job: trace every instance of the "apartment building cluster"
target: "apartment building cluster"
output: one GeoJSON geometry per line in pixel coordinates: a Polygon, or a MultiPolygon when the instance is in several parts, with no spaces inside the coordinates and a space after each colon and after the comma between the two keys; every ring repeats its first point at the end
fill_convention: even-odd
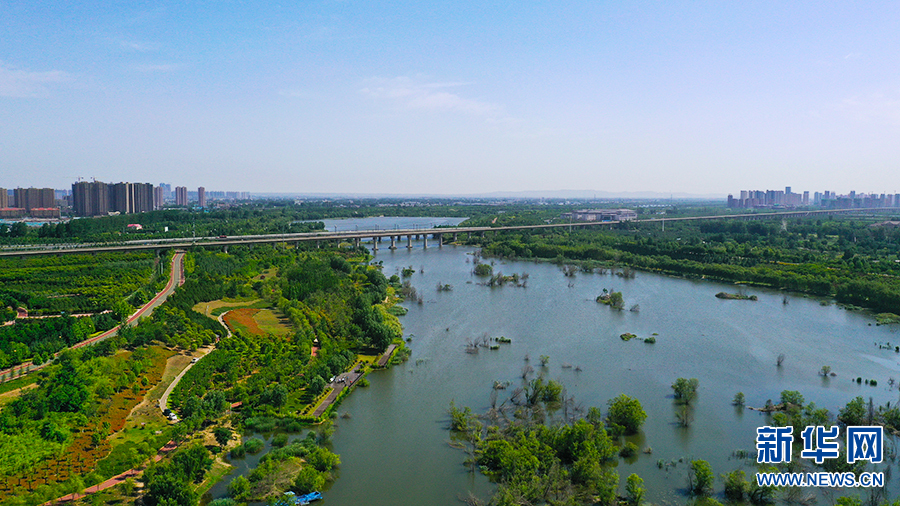
{"type": "Polygon", "coordinates": [[[60,218],[60,207],[57,201],[54,190],[50,188],[17,188],[11,191],[0,187],[0,219],[12,219],[29,217],[34,218],[60,218]]]}
{"type": "Polygon", "coordinates": [[[749,209],[774,208],[818,207],[828,209],[876,208],[885,207],[900,207],[900,194],[893,194],[857,193],[853,190],[847,194],[840,195],[833,191],[815,192],[811,195],[809,191],[798,193],[792,192],[792,187],[786,187],[784,191],[780,190],[742,190],[738,199],[730,193],[727,198],[727,207],[732,208],[745,208],[749,209]]]}

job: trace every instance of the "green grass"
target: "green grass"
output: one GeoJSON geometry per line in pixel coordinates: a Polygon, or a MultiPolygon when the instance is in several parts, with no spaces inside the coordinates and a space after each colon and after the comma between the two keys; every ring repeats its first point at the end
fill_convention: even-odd
{"type": "MultiPolygon", "coordinates": [[[[270,304],[265,301],[257,301],[251,304],[240,304],[229,306],[220,306],[210,310],[210,315],[216,317],[226,312],[236,309],[246,308],[261,309],[265,309],[270,308],[270,304]]],[[[200,306],[206,303],[202,303],[197,305],[200,306]]],[[[197,312],[203,312],[203,309],[197,312]]]]}
{"type": "Polygon", "coordinates": [[[0,384],[0,394],[6,393],[26,386],[37,382],[37,375],[33,374],[29,374],[29,375],[17,378],[13,380],[0,384]]]}
{"type": "Polygon", "coordinates": [[[262,331],[268,334],[279,335],[286,335],[292,332],[291,326],[287,323],[280,320],[278,314],[270,309],[263,309],[256,313],[253,317],[262,331]]]}

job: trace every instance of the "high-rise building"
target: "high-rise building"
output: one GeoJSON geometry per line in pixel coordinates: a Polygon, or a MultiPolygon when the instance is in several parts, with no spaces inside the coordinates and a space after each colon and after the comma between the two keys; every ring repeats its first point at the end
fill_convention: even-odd
{"type": "Polygon", "coordinates": [[[198,203],[199,207],[204,208],[206,208],[207,204],[206,197],[206,192],[205,187],[199,187],[198,190],[198,203]]]}
{"type": "Polygon", "coordinates": [[[0,188],[0,209],[7,208],[11,207],[9,205],[8,191],[4,188],[0,188]]]}
{"type": "Polygon", "coordinates": [[[105,183],[97,181],[89,182],[83,181],[72,184],[73,211],[80,216],[93,216],[104,215],[109,212],[109,186],[105,183]]]}
{"type": "Polygon", "coordinates": [[[165,191],[162,186],[158,186],[153,189],[154,201],[154,209],[162,209],[165,204],[165,191]]]}
{"type": "Polygon", "coordinates": [[[53,189],[49,188],[18,188],[14,190],[15,207],[22,208],[29,212],[33,209],[40,208],[52,208],[57,207],[55,204],[55,195],[53,189]]]}
{"type": "Polygon", "coordinates": [[[157,187],[162,188],[163,196],[164,201],[168,201],[172,199],[172,189],[171,184],[165,183],[160,183],[157,187]]]}
{"type": "Polygon", "coordinates": [[[153,185],[149,183],[131,183],[125,182],[115,184],[110,186],[109,206],[112,211],[116,211],[125,214],[132,214],[153,211],[153,185]]]}
{"type": "Polygon", "coordinates": [[[188,201],[187,188],[182,186],[175,187],[175,201],[176,205],[181,206],[188,206],[188,201]]]}

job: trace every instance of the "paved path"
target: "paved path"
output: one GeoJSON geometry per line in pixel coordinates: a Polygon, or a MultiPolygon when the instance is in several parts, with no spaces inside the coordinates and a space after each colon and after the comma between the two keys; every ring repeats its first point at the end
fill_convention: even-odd
{"type": "Polygon", "coordinates": [[[397,344],[391,344],[381,356],[376,363],[380,367],[384,367],[398,346],[397,344]]]}
{"type": "Polygon", "coordinates": [[[323,402],[317,408],[313,413],[313,417],[320,417],[333,404],[340,393],[343,389],[348,388],[356,383],[364,374],[360,371],[361,365],[352,371],[343,373],[335,377],[333,381],[326,386],[333,388],[332,390],[323,402]]]}
{"type": "MultiPolygon", "coordinates": [[[[126,325],[133,325],[138,319],[151,313],[155,308],[164,303],[168,296],[174,291],[176,287],[184,284],[183,267],[184,251],[177,251],[173,258],[169,280],[165,288],[152,299],[141,307],[126,321],[126,325]]],[[[6,380],[0,379],[0,383],[11,379],[11,373],[18,372],[20,376],[26,373],[32,372],[48,365],[49,361],[35,367],[30,361],[0,371],[0,378],[10,377],[6,380]]],[[[117,326],[99,335],[73,345],[71,348],[79,348],[90,345],[117,334],[120,326],[117,326]]]]}
{"type": "Polygon", "coordinates": [[[196,351],[200,354],[193,357],[197,359],[196,363],[193,361],[186,366],[173,380],[162,395],[159,401],[159,407],[161,411],[165,411],[169,396],[185,374],[198,362],[209,353],[215,349],[214,345],[211,345],[204,348],[201,348],[196,351]]]}

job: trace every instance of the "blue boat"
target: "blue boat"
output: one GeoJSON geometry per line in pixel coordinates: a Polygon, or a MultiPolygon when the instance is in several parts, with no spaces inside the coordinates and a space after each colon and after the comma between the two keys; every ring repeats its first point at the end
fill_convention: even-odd
{"type": "Polygon", "coordinates": [[[285,500],[277,502],[278,506],[304,506],[308,505],[313,501],[318,500],[323,498],[322,494],[317,491],[302,495],[297,496],[294,492],[285,492],[285,500]]]}

